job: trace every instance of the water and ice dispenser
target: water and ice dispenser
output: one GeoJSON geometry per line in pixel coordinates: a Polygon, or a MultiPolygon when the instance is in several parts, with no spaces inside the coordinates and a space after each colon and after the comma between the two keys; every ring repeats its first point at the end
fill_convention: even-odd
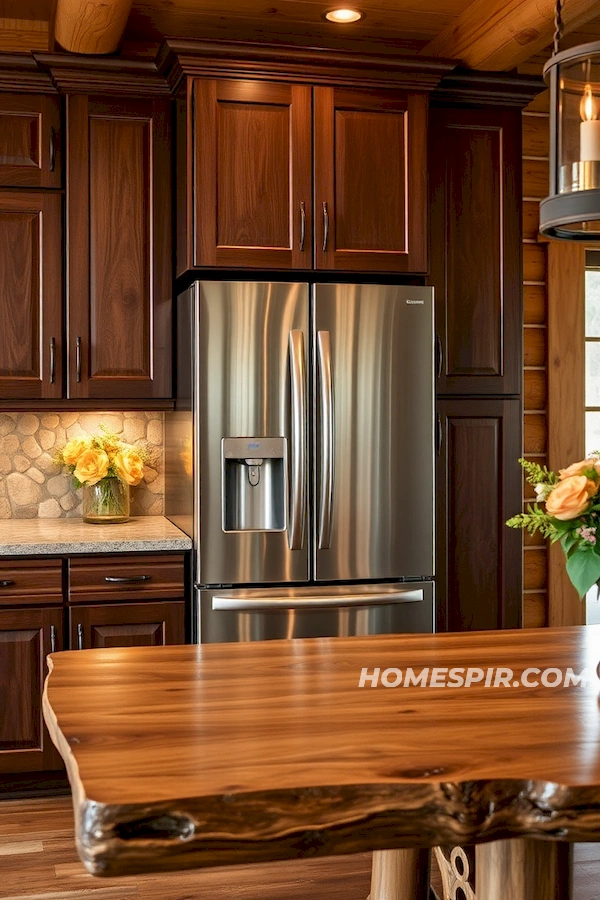
{"type": "Polygon", "coordinates": [[[257,531],[285,531],[287,523],[287,440],[281,437],[222,438],[222,527],[224,532],[257,531]]]}

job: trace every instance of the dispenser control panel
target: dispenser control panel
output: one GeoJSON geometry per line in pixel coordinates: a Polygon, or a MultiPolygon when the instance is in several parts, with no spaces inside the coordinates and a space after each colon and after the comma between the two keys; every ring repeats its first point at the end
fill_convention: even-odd
{"type": "Polygon", "coordinates": [[[284,531],[287,525],[287,442],[284,437],[264,437],[222,438],[222,528],[224,532],[255,531],[284,531]]]}
{"type": "Polygon", "coordinates": [[[283,458],[285,454],[285,438],[263,437],[265,438],[223,438],[223,456],[227,459],[246,459],[283,458]]]}

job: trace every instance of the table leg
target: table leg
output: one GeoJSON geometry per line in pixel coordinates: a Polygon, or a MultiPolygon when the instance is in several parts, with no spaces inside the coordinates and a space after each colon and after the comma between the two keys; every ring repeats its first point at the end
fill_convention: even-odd
{"type": "Polygon", "coordinates": [[[373,851],[371,888],[368,900],[427,900],[429,889],[429,849],[404,849],[401,850],[373,851]]]}
{"type": "Polygon", "coordinates": [[[571,897],[570,881],[570,867],[571,845],[560,842],[525,839],[512,839],[477,845],[476,850],[476,896],[482,900],[567,900],[571,897]]]}

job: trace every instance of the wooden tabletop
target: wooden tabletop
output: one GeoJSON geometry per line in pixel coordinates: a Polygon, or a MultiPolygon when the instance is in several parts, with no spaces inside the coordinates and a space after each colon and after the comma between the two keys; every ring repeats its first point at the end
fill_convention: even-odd
{"type": "MultiPolygon", "coordinates": [[[[332,854],[369,849],[464,844],[511,836],[600,841],[600,683],[594,673],[600,660],[600,626],[457,634],[299,640],[53,653],[44,697],[44,714],[52,736],[65,760],[73,789],[79,855],[93,874],[116,874],[332,854]],[[384,670],[511,668],[513,687],[383,687],[384,670]],[[588,684],[544,688],[519,684],[525,668],[591,671],[588,684]],[[380,669],[379,685],[359,687],[360,671],[380,669]]],[[[385,677],[392,684],[399,676],[392,670],[385,677]]]]}

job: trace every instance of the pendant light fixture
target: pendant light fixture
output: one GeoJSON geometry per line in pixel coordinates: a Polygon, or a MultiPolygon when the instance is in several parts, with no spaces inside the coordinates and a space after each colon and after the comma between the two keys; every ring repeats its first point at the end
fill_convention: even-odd
{"type": "Polygon", "coordinates": [[[540,232],[548,237],[569,240],[600,241],[600,40],[559,52],[559,44],[562,33],[562,1],[556,0],[554,52],[544,67],[544,76],[550,90],[550,181],[549,196],[540,203],[540,232]]]}

